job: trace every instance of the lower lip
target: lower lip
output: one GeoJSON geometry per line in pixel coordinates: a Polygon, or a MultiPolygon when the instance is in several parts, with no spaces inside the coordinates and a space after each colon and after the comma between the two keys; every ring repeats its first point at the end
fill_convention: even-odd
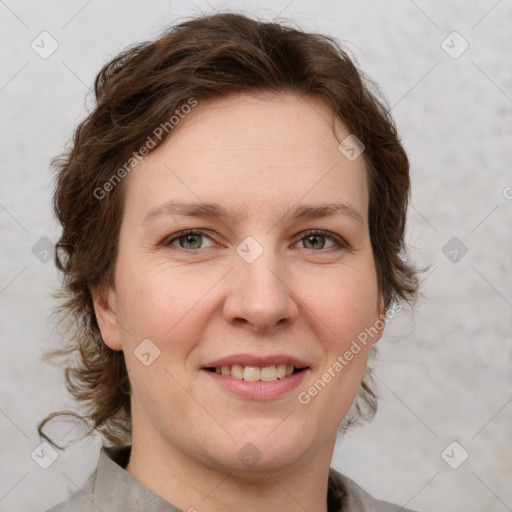
{"type": "Polygon", "coordinates": [[[297,388],[305,378],[309,369],[305,369],[290,376],[268,382],[262,381],[256,381],[252,382],[241,379],[236,379],[230,376],[226,376],[207,370],[202,370],[206,373],[218,384],[237,396],[252,400],[259,400],[277,398],[282,396],[297,388]]]}

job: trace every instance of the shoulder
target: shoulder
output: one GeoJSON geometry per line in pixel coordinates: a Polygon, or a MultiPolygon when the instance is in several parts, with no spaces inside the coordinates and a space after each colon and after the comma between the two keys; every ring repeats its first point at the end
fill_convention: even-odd
{"type": "Polygon", "coordinates": [[[331,468],[329,474],[329,492],[338,496],[342,506],[339,508],[329,509],[329,512],[415,512],[413,511],[402,506],[379,500],[373,497],[361,487],[353,481],[344,475],[331,468]]]}
{"type": "Polygon", "coordinates": [[[98,512],[98,509],[91,499],[86,496],[81,496],[77,493],[73,495],[68,501],[60,503],[45,511],[46,512],[98,512]]]}
{"type": "MultiPolygon", "coordinates": [[[[44,512],[98,512],[99,508],[95,503],[95,499],[93,495],[85,494],[79,491],[74,492],[68,500],[55,505],[44,512]]],[[[100,509],[104,512],[108,512],[105,509],[100,509]]]]}
{"type": "Polygon", "coordinates": [[[45,512],[65,512],[66,508],[66,503],[64,502],[62,503],[61,503],[52,507],[52,508],[46,510],[45,512]]]}
{"type": "Polygon", "coordinates": [[[95,482],[98,470],[96,467],[96,470],[91,474],[82,488],[72,493],[67,501],[59,503],[53,506],[44,512],[98,512],[98,508],[96,504],[95,491],[95,482]]]}
{"type": "Polygon", "coordinates": [[[179,510],[152,492],[124,470],[129,459],[131,446],[125,446],[107,447],[103,446],[100,452],[96,469],[90,476],[85,486],[74,492],[67,501],[58,504],[45,512],[120,512],[145,512],[149,510],[156,512],[179,512],[179,510]]]}

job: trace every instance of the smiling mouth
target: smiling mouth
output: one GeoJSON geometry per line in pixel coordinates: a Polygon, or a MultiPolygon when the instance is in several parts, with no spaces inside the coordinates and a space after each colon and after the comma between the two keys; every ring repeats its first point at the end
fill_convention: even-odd
{"type": "Polygon", "coordinates": [[[290,365],[281,364],[277,365],[274,365],[262,367],[247,365],[238,365],[215,367],[207,367],[205,369],[223,376],[245,381],[252,382],[260,381],[269,382],[285,378],[302,371],[307,368],[300,368],[290,365]]]}

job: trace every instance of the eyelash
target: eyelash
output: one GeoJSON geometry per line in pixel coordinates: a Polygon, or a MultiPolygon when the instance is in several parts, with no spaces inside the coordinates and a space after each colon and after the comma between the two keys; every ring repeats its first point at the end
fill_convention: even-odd
{"type": "MultiPolygon", "coordinates": [[[[330,248],[317,250],[313,249],[304,249],[314,252],[324,252],[332,250],[348,250],[349,246],[346,242],[337,236],[329,232],[321,230],[307,230],[297,242],[311,236],[321,236],[332,241],[337,247],[332,247],[330,248]]],[[[174,248],[189,252],[195,252],[201,249],[188,249],[181,247],[172,245],[172,242],[186,236],[192,235],[197,236],[197,235],[204,236],[211,239],[211,237],[207,235],[205,231],[197,230],[185,230],[166,238],[161,245],[165,247],[174,247],[174,248]]]]}

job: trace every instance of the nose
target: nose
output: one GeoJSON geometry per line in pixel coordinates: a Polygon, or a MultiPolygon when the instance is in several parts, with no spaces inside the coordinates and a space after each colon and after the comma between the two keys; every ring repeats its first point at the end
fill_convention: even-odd
{"type": "Polygon", "coordinates": [[[229,290],[223,309],[224,317],[228,323],[238,326],[245,325],[254,333],[271,333],[273,330],[291,325],[297,319],[298,311],[297,298],[293,291],[293,286],[285,262],[279,260],[279,256],[275,254],[269,249],[265,249],[261,255],[253,262],[249,263],[238,257],[233,271],[229,273],[229,290]]]}

